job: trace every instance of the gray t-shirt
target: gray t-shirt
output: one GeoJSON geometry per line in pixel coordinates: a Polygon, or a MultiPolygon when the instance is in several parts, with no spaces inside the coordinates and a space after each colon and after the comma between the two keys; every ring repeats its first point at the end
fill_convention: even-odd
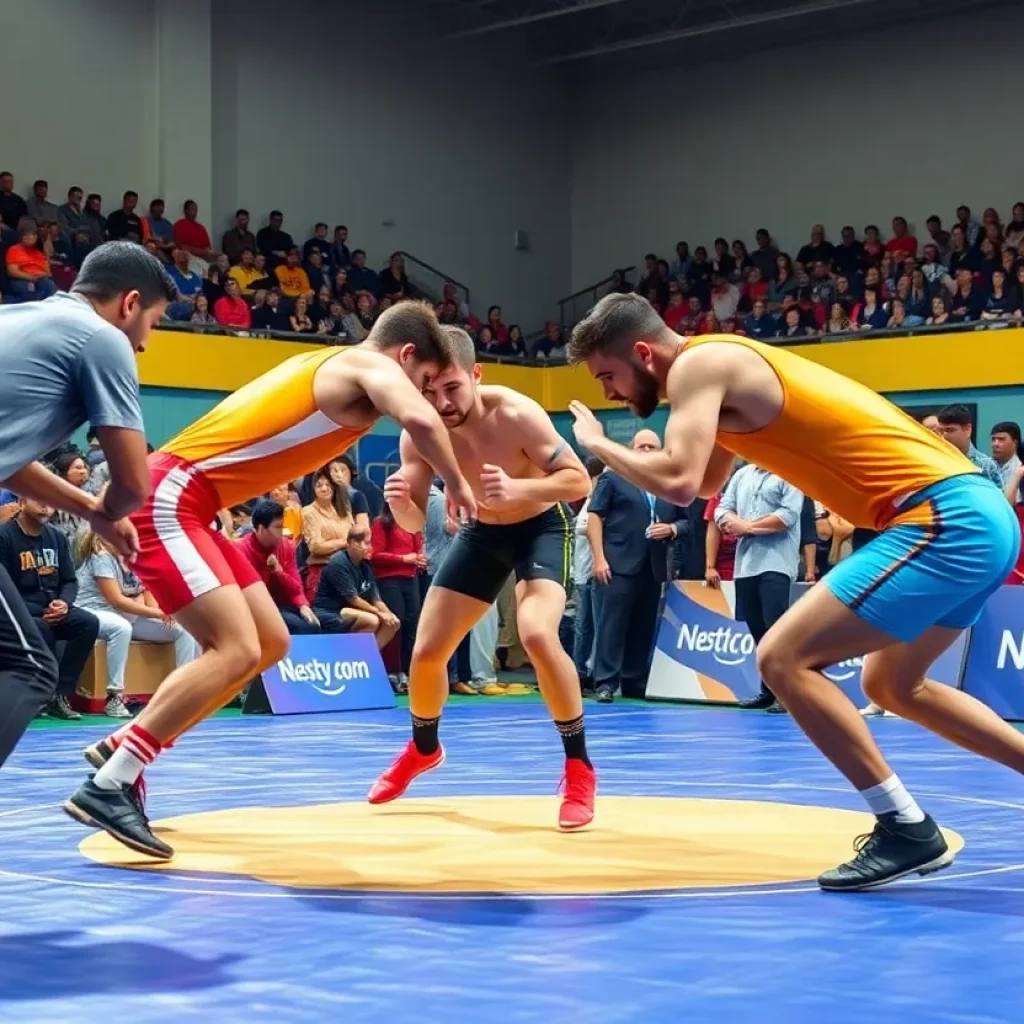
{"type": "Polygon", "coordinates": [[[93,611],[111,610],[111,606],[102,595],[96,582],[100,577],[117,581],[120,591],[130,597],[138,597],[142,592],[142,586],[137,577],[129,570],[124,570],[114,555],[107,553],[90,555],[77,570],[78,592],[75,606],[93,611]]]}
{"type": "Polygon", "coordinates": [[[0,307],[0,482],[66,440],[84,423],[143,431],[137,364],[129,341],[123,333],[100,317],[83,298],[61,293],[44,301],[0,307]]]}

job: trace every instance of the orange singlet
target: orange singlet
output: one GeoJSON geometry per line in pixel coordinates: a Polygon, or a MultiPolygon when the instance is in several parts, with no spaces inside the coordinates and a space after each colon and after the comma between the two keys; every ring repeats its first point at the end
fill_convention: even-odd
{"type": "Polygon", "coordinates": [[[783,389],[783,408],[775,420],[759,430],[747,433],[718,432],[719,445],[748,461],[775,474],[857,526],[880,530],[898,515],[904,500],[932,485],[952,477],[979,472],[963,454],[869,388],[794,353],[735,335],[708,335],[691,339],[684,351],[709,342],[737,344],[756,352],[774,371],[783,389]]]}
{"type": "Polygon", "coordinates": [[[368,430],[341,426],[319,410],[312,391],[316,371],[329,359],[343,356],[345,349],[330,347],[293,357],[238,390],[164,446],[149,459],[153,492],[144,507],[132,517],[140,538],[140,555],[135,569],[164,612],[171,615],[205,593],[235,583],[243,589],[260,582],[255,570],[227,538],[210,527],[219,510],[252,499],[280,484],[312,472],[354,444],[368,430]]]}

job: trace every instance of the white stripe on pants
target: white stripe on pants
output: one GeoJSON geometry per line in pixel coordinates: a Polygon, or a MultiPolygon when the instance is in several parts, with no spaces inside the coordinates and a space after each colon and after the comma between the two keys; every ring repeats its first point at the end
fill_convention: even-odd
{"type": "Polygon", "coordinates": [[[193,638],[177,624],[167,628],[160,620],[141,617],[137,618],[124,616],[111,609],[90,609],[99,620],[99,638],[105,640],[108,672],[107,689],[109,693],[119,693],[124,691],[124,676],[132,639],[158,643],[174,643],[176,664],[180,666],[194,660],[199,654],[198,646],[193,638]]]}

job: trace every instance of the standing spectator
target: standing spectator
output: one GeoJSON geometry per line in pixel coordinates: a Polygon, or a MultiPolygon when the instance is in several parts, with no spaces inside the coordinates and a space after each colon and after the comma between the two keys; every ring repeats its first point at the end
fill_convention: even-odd
{"type": "Polygon", "coordinates": [[[174,244],[173,237],[173,225],[165,216],[165,203],[163,199],[155,198],[149,203],[149,212],[142,225],[144,239],[154,242],[158,251],[158,256],[166,262],[169,261],[174,244]]]}
{"type": "MultiPolygon", "coordinates": [[[[645,689],[661,587],[653,571],[647,532],[655,518],[655,498],[613,472],[605,471],[598,478],[588,506],[587,535],[593,555],[593,580],[604,592],[599,597],[601,608],[596,626],[597,636],[593,675],[597,701],[604,703],[611,702],[620,686],[623,696],[643,697],[645,689]]],[[[660,441],[653,431],[641,430],[633,438],[631,448],[640,451],[660,450],[660,441]]]]}
{"type": "Polygon", "coordinates": [[[69,700],[75,689],[98,635],[99,623],[94,615],[75,606],[78,589],[73,558],[67,540],[62,533],[49,523],[54,511],[53,507],[22,497],[17,517],[0,525],[0,563],[12,580],[48,649],[56,656],[57,643],[65,644],[59,660],[57,692],[48,707],[48,713],[53,717],[70,720],[82,717],[71,708],[69,700]]]}
{"type": "Polygon", "coordinates": [[[381,599],[398,620],[400,629],[400,664],[399,681],[406,689],[421,602],[419,574],[427,570],[427,560],[423,552],[423,537],[421,533],[412,534],[401,528],[395,521],[389,505],[385,504],[380,515],[374,520],[371,533],[371,563],[381,599]]]}
{"type": "Polygon", "coordinates": [[[345,487],[350,499],[353,517],[356,524],[370,529],[370,521],[381,515],[384,504],[383,492],[376,483],[364,474],[359,473],[355,463],[349,454],[345,453],[333,459],[328,465],[332,480],[338,486],[345,487]]]}
{"type": "Polygon", "coordinates": [[[951,444],[965,455],[982,474],[997,486],[1003,489],[1002,477],[995,461],[990,457],[980,452],[972,443],[973,420],[970,410],[963,404],[953,404],[942,408],[937,415],[940,434],[951,444]]]}
{"type": "Polygon", "coordinates": [[[823,224],[817,224],[812,227],[810,235],[810,242],[801,247],[797,256],[797,261],[809,269],[814,263],[820,262],[831,265],[835,251],[835,247],[825,239],[825,230],[823,224]]]}
{"type": "Polygon", "coordinates": [[[1001,486],[1005,488],[1010,481],[1017,473],[1022,464],[1019,454],[1021,443],[1021,430],[1019,424],[1013,421],[1001,421],[993,426],[991,433],[991,451],[1000,473],[1001,486]]]}
{"type": "Polygon", "coordinates": [[[40,225],[45,222],[56,222],[59,218],[59,209],[56,205],[48,200],[48,182],[40,179],[33,184],[33,194],[26,202],[26,215],[40,225]]]}
{"type": "Polygon", "coordinates": [[[12,173],[8,171],[0,171],[0,221],[12,230],[16,231],[21,220],[27,216],[27,206],[21,196],[14,192],[14,178],[12,173]]]}
{"type": "Polygon", "coordinates": [[[333,267],[346,270],[351,266],[352,258],[347,244],[348,232],[347,226],[339,225],[334,228],[334,240],[331,246],[331,253],[330,262],[333,267]]]}
{"type": "Polygon", "coordinates": [[[303,261],[308,264],[313,252],[319,252],[321,257],[322,265],[330,271],[332,264],[332,250],[331,243],[327,240],[328,226],[325,222],[318,222],[314,229],[314,235],[305,242],[303,248],[303,261]]]}
{"type": "Polygon", "coordinates": [[[143,232],[141,218],[134,212],[138,202],[138,193],[131,191],[126,191],[123,196],[122,208],[110,214],[107,220],[107,231],[109,240],[126,240],[138,242],[142,242],[143,232]]]}
{"type": "Polygon", "coordinates": [[[276,266],[274,272],[282,294],[288,298],[295,299],[307,293],[311,290],[309,278],[301,264],[300,254],[297,247],[291,246],[287,251],[284,263],[276,266]]]}
{"type": "Polygon", "coordinates": [[[83,220],[83,201],[84,191],[78,186],[72,186],[67,192],[67,202],[59,207],[57,218],[63,236],[68,242],[73,242],[76,235],[80,233],[88,234],[88,227],[83,220]]]}
{"type": "MultiPolygon", "coordinates": [[[[291,251],[295,246],[291,235],[283,229],[283,214],[278,209],[270,212],[268,225],[260,229],[256,236],[256,242],[259,250],[266,258],[268,267],[274,270],[288,259],[291,251]]],[[[301,263],[300,256],[296,248],[296,263],[301,263]]]]}
{"type": "Polygon", "coordinates": [[[304,592],[297,565],[295,543],[284,535],[285,507],[277,501],[261,498],[254,505],[251,515],[251,531],[234,542],[266,586],[291,635],[315,634],[320,632],[320,624],[304,592]]]}
{"type": "MultiPolygon", "coordinates": [[[[721,532],[737,537],[735,572],[737,618],[746,623],[756,645],[789,607],[791,585],[795,579],[800,555],[800,522],[804,496],[794,487],[774,474],[748,463],[734,474],[727,485],[714,515],[716,525],[721,532]]],[[[762,681],[760,696],[744,706],[784,711],[762,681]]]]}
{"type": "Polygon", "coordinates": [[[38,248],[38,235],[35,223],[25,218],[18,231],[19,241],[6,250],[5,263],[10,294],[26,300],[46,299],[56,292],[49,261],[45,253],[38,248]]]}
{"type": "Polygon", "coordinates": [[[329,469],[326,465],[313,475],[314,501],[302,508],[303,536],[308,552],[305,588],[307,596],[314,605],[318,581],[324,567],[332,556],[345,548],[349,535],[355,524],[351,506],[346,489],[336,485],[332,479],[329,469]]]}
{"type": "MultiPolygon", "coordinates": [[[[576,516],[574,525],[575,543],[573,554],[572,572],[576,610],[573,658],[584,691],[592,689],[597,616],[596,605],[598,589],[594,582],[594,564],[592,551],[588,538],[589,503],[592,495],[588,495],[584,500],[576,516]]],[[[604,464],[594,456],[586,459],[586,466],[593,488],[604,469],[604,464]]]]}
{"type": "Polygon", "coordinates": [[[216,322],[224,326],[239,330],[249,330],[252,326],[252,318],[250,308],[242,297],[237,280],[232,277],[225,284],[225,294],[214,303],[213,314],[216,322]]]}
{"type": "Polygon", "coordinates": [[[250,218],[248,210],[241,208],[236,211],[233,227],[223,234],[222,241],[222,251],[228,258],[231,265],[235,266],[241,263],[246,250],[250,251],[250,267],[257,247],[256,239],[249,228],[250,218]]]}
{"type": "Polygon", "coordinates": [[[779,255],[779,250],[771,244],[771,238],[767,229],[761,228],[755,234],[756,247],[750,258],[753,265],[761,271],[762,277],[766,282],[774,279],[776,272],[776,262],[779,255]]]}
{"type": "Polygon", "coordinates": [[[124,705],[125,673],[132,640],[174,645],[177,667],[194,660],[200,653],[195,641],[185,630],[162,611],[135,575],[105,541],[89,529],[79,540],[76,555],[79,566],[76,574],[78,589],[77,607],[90,612],[98,621],[98,637],[106,643],[107,695],[105,714],[109,717],[130,718],[131,714],[124,705]]]}
{"type": "Polygon", "coordinates": [[[897,264],[909,257],[916,257],[918,245],[917,237],[909,234],[907,221],[903,216],[897,216],[892,219],[893,237],[885,245],[885,251],[897,264]]]}
{"type": "Polygon", "coordinates": [[[381,600],[369,561],[371,550],[369,532],[362,528],[354,528],[349,536],[347,546],[333,555],[319,578],[313,608],[324,633],[366,632],[374,634],[379,648],[383,649],[398,633],[399,621],[381,600]]]}
{"type": "Polygon", "coordinates": [[[196,202],[190,199],[183,204],[183,217],[173,224],[173,240],[176,245],[186,250],[190,255],[207,262],[213,259],[214,255],[209,234],[206,228],[198,219],[198,206],[196,202]]]}

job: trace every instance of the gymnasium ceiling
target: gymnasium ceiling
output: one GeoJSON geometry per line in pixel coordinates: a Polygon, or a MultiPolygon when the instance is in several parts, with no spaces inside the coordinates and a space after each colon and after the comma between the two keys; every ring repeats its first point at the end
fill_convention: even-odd
{"type": "MultiPolygon", "coordinates": [[[[911,33],[915,22],[1007,4],[1012,0],[865,0],[425,0],[440,34],[470,43],[477,38],[513,36],[534,65],[558,65],[576,74],[605,73],[613,67],[626,71],[717,60],[780,46],[823,41],[871,30],[888,29],[911,33]]],[[[827,74],[827,48],[816,52],[827,74]]]]}

